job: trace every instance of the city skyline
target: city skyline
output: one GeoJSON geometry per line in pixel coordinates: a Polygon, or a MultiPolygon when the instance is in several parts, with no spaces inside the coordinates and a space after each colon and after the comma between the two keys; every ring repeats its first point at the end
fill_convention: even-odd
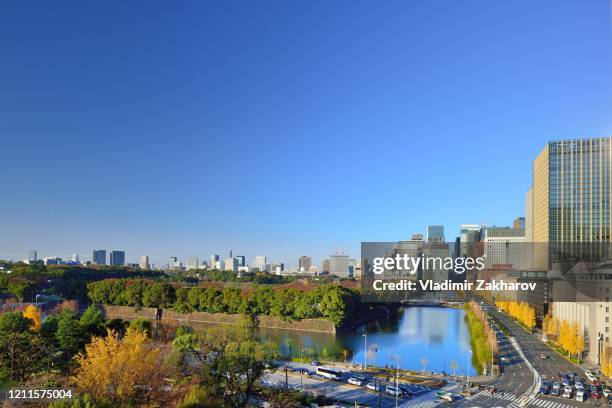
{"type": "Polygon", "coordinates": [[[355,257],[361,241],[391,241],[405,239],[415,232],[426,233],[426,225],[443,225],[450,238],[463,222],[505,226],[522,213],[533,160],[549,140],[612,136],[612,92],[609,5],[601,1],[560,7],[553,1],[496,5],[477,0],[472,4],[391,3],[386,6],[332,7],[323,2],[290,6],[273,2],[261,5],[237,7],[194,4],[183,9],[169,3],[153,2],[145,9],[137,4],[60,7],[42,4],[37,14],[26,4],[9,4],[0,17],[0,43],[6,53],[0,73],[5,80],[0,126],[4,149],[2,183],[7,196],[0,201],[3,229],[10,234],[0,234],[0,256],[20,260],[30,248],[68,258],[72,253],[87,254],[94,248],[124,248],[129,262],[139,263],[139,257],[202,256],[240,247],[249,260],[261,253],[292,265],[303,253],[320,260],[339,248],[355,257]],[[40,71],[41,61],[50,69],[40,71]]]}

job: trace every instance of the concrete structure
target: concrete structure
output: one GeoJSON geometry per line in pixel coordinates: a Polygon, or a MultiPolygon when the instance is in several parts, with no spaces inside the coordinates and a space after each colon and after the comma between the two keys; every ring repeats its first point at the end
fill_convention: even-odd
{"type": "Polygon", "coordinates": [[[123,251],[114,250],[110,252],[109,260],[109,264],[112,265],[121,266],[125,265],[125,252],[123,251]]]}
{"type": "Polygon", "coordinates": [[[517,217],[513,222],[513,224],[512,228],[518,229],[519,228],[525,229],[525,217],[517,217]]]}
{"type": "Polygon", "coordinates": [[[230,257],[225,260],[224,266],[224,270],[228,271],[237,272],[238,272],[239,262],[239,260],[235,257],[230,257]]]}
{"type": "Polygon", "coordinates": [[[312,261],[311,257],[307,256],[301,256],[298,261],[298,271],[302,273],[308,273],[312,265],[312,261]]]}
{"type": "Polygon", "coordinates": [[[149,268],[149,257],[145,255],[142,255],[140,259],[140,268],[144,270],[148,270],[149,268]]]}
{"type": "Polygon", "coordinates": [[[92,261],[93,264],[104,265],[106,264],[106,250],[93,250],[93,254],[92,261]]]}
{"type": "Polygon", "coordinates": [[[491,268],[496,265],[511,265],[513,269],[523,270],[527,269],[527,256],[528,252],[525,243],[525,230],[522,228],[496,227],[488,227],[483,230],[484,252],[485,268],[491,268]]]}
{"type": "Polygon", "coordinates": [[[186,259],[186,270],[194,270],[198,269],[199,263],[198,257],[193,256],[186,259]]]}
{"type": "Polygon", "coordinates": [[[349,256],[344,254],[335,254],[330,256],[329,261],[329,273],[338,277],[342,278],[346,278],[350,277],[349,264],[349,256]]]}
{"type": "Polygon", "coordinates": [[[323,259],[321,265],[321,273],[330,273],[330,260],[328,259],[323,259]]]}
{"type": "Polygon", "coordinates": [[[215,254],[213,254],[210,256],[210,260],[209,264],[211,269],[221,269],[219,268],[218,267],[218,263],[220,260],[220,259],[219,255],[215,254]]]}
{"type": "Polygon", "coordinates": [[[266,266],[267,263],[266,256],[255,256],[255,258],[253,262],[253,268],[258,270],[262,272],[267,271],[266,266]]]}
{"type": "Polygon", "coordinates": [[[434,242],[443,242],[445,241],[444,230],[444,226],[442,225],[431,225],[427,227],[427,242],[433,243],[434,242]]]}

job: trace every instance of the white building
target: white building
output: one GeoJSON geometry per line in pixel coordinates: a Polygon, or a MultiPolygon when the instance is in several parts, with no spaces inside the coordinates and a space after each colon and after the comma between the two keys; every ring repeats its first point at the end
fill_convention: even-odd
{"type": "Polygon", "coordinates": [[[350,277],[349,267],[350,265],[350,260],[348,255],[340,254],[335,254],[330,256],[329,260],[330,270],[330,274],[342,278],[346,278],[350,277]]]}
{"type": "Polygon", "coordinates": [[[528,261],[527,257],[528,253],[525,243],[525,229],[521,228],[499,227],[489,227],[484,229],[484,252],[485,268],[489,269],[497,265],[512,265],[513,269],[523,270],[528,268],[528,261]]]}
{"type": "Polygon", "coordinates": [[[239,263],[238,259],[234,257],[230,257],[225,260],[225,270],[228,271],[238,272],[239,263]]]}
{"type": "Polygon", "coordinates": [[[199,262],[198,257],[192,256],[193,257],[189,257],[186,262],[186,270],[193,270],[198,269],[199,262]]]}
{"type": "Polygon", "coordinates": [[[267,261],[266,256],[255,256],[255,258],[253,262],[253,269],[257,268],[258,270],[262,272],[267,271],[266,267],[267,261]]]}
{"type": "Polygon", "coordinates": [[[149,268],[149,257],[146,255],[142,255],[140,258],[140,268],[144,270],[148,270],[149,268]]]}

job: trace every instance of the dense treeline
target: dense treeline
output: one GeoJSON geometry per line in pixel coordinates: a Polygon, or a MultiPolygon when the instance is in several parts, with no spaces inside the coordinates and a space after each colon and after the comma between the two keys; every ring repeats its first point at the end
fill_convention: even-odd
{"type": "Polygon", "coordinates": [[[487,321],[486,314],[480,305],[473,301],[465,304],[466,316],[469,325],[471,341],[471,346],[473,353],[473,357],[476,362],[478,367],[486,368],[492,360],[492,358],[498,351],[498,347],[496,334],[487,321]]]}
{"type": "Polygon", "coordinates": [[[197,311],[213,313],[222,313],[254,315],[268,315],[293,320],[312,318],[322,318],[330,320],[338,327],[346,319],[354,316],[358,305],[358,292],[335,285],[324,285],[305,292],[295,289],[273,288],[269,286],[255,286],[253,290],[246,292],[237,287],[219,287],[213,286],[205,288],[193,287],[176,288],[165,282],[155,282],[143,280],[115,279],[109,279],[87,284],[89,297],[95,303],[140,307],[156,307],[171,308],[183,312],[197,311]]]}
{"type": "Polygon", "coordinates": [[[94,266],[72,265],[58,265],[46,266],[40,263],[31,264],[19,263],[7,263],[3,266],[11,271],[10,275],[0,276],[0,292],[17,297],[21,300],[31,301],[36,293],[56,294],[65,298],[82,300],[86,299],[88,282],[111,278],[152,278],[159,279],[165,276],[164,272],[156,271],[147,271],[120,266],[94,266]]]}

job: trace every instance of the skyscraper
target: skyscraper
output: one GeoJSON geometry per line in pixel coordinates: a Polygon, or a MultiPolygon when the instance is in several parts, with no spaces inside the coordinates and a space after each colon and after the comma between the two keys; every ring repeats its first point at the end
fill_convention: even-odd
{"type": "Polygon", "coordinates": [[[349,277],[349,256],[342,254],[336,254],[330,255],[329,262],[329,270],[330,274],[339,277],[345,278],[349,277]]]}
{"type": "MultiPolygon", "coordinates": [[[[547,269],[557,255],[548,253],[548,246],[543,244],[610,243],[610,227],[612,190],[611,186],[612,138],[593,138],[589,139],[554,141],[548,143],[534,161],[533,166],[533,239],[535,244],[533,256],[534,268],[547,269]]],[[[564,256],[582,255],[576,252],[585,247],[574,246],[572,250],[564,244],[564,256]]]]}
{"type": "Polygon", "coordinates": [[[525,228],[525,217],[517,217],[513,222],[513,228],[517,229],[520,228],[525,228]]]}
{"type": "Polygon", "coordinates": [[[227,271],[231,271],[236,272],[238,271],[239,261],[236,257],[230,257],[225,260],[224,269],[227,271]]]}
{"type": "Polygon", "coordinates": [[[266,267],[267,261],[265,256],[255,256],[255,258],[253,262],[253,267],[258,269],[260,272],[266,271],[266,267]]]}
{"type": "Polygon", "coordinates": [[[140,268],[144,270],[150,269],[149,268],[149,257],[145,255],[142,255],[140,259],[140,268]]]}
{"type": "Polygon", "coordinates": [[[431,225],[427,227],[427,242],[444,242],[445,239],[444,234],[444,226],[442,225],[431,225]]]}
{"type": "Polygon", "coordinates": [[[37,251],[35,250],[29,250],[28,253],[28,258],[27,260],[32,262],[36,262],[38,260],[37,255],[37,251]]]}
{"type": "Polygon", "coordinates": [[[106,265],[106,250],[93,250],[93,254],[92,261],[95,264],[102,265],[106,265]]]}
{"type": "Polygon", "coordinates": [[[238,266],[241,267],[245,267],[246,265],[246,260],[245,256],[241,255],[236,255],[235,258],[238,259],[238,266]]]}
{"type": "Polygon", "coordinates": [[[219,255],[215,254],[212,254],[210,257],[210,268],[213,269],[218,269],[219,266],[218,266],[220,259],[219,255]]]}
{"type": "Polygon", "coordinates": [[[191,270],[198,269],[198,257],[193,256],[188,258],[187,259],[186,264],[186,268],[187,270],[191,270]]]}
{"type": "Polygon", "coordinates": [[[298,261],[298,271],[301,272],[309,272],[310,268],[312,265],[312,261],[311,257],[307,256],[301,256],[298,261]]]}
{"type": "Polygon", "coordinates": [[[125,263],[125,252],[123,251],[114,250],[110,252],[110,257],[109,262],[110,260],[110,265],[124,265],[125,263]]]}

